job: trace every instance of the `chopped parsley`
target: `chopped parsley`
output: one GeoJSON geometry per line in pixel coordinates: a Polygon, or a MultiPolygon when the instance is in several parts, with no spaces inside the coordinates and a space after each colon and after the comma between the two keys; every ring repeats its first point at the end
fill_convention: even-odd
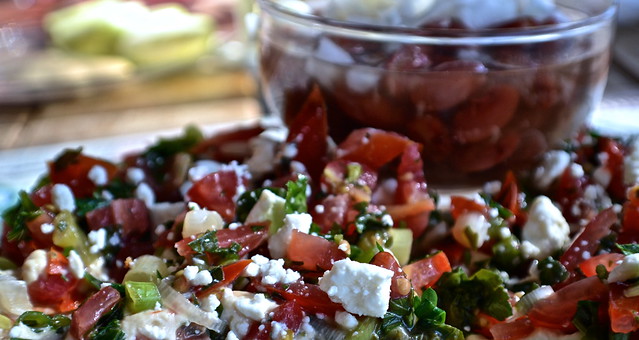
{"type": "Polygon", "coordinates": [[[44,212],[34,204],[30,198],[28,193],[24,191],[20,191],[19,196],[19,200],[15,205],[4,212],[2,218],[10,229],[7,234],[7,239],[10,241],[17,241],[26,239],[28,236],[28,229],[26,223],[34,219],[44,212]]]}

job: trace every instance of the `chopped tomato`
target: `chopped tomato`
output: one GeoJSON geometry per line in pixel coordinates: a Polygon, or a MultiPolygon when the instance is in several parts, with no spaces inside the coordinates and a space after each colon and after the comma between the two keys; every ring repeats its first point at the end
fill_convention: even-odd
{"type": "Polygon", "coordinates": [[[88,175],[91,169],[95,166],[101,166],[107,171],[108,180],[111,180],[115,175],[117,171],[117,167],[112,163],[85,155],[75,151],[67,151],[60,157],[54,161],[49,163],[49,175],[52,183],[56,184],[60,183],[68,185],[71,189],[76,197],[90,197],[96,189],[95,183],[90,179],[88,175]]]}
{"type": "Polygon", "coordinates": [[[609,313],[612,331],[618,333],[628,333],[639,330],[639,296],[629,297],[625,297],[624,290],[630,286],[620,283],[612,283],[610,286],[610,292],[609,313]]]}
{"type": "Polygon", "coordinates": [[[588,217],[590,208],[582,204],[585,189],[588,184],[588,182],[585,176],[575,177],[568,166],[559,179],[550,198],[560,206],[563,215],[569,223],[575,223],[584,217],[588,217]],[[575,206],[581,209],[574,209],[575,206]]]}
{"type": "MultiPolygon", "coordinates": [[[[235,229],[223,229],[215,231],[218,242],[218,246],[221,248],[230,248],[235,242],[241,246],[237,256],[241,257],[260,246],[268,237],[268,226],[261,225],[252,225],[251,224],[241,226],[235,229]]],[[[197,238],[193,236],[175,243],[175,247],[179,255],[189,258],[196,253],[188,244],[197,238]]]]}
{"type": "Polygon", "coordinates": [[[191,152],[201,158],[215,160],[222,163],[229,163],[232,161],[242,161],[250,156],[250,149],[246,142],[251,139],[258,136],[265,129],[260,126],[248,126],[218,133],[213,136],[202,141],[192,148],[191,152]]]}
{"type": "Polygon", "coordinates": [[[38,189],[32,193],[31,192],[30,198],[35,205],[39,207],[43,207],[45,205],[52,203],[51,192],[53,184],[49,183],[49,184],[43,186],[38,189]]]}
{"type": "Polygon", "coordinates": [[[422,290],[432,286],[437,282],[443,273],[451,271],[451,266],[447,256],[444,252],[441,251],[425,258],[404,266],[403,269],[413,286],[416,292],[421,295],[422,290]]]}
{"type": "Polygon", "coordinates": [[[346,223],[348,211],[351,209],[349,197],[347,194],[342,194],[338,195],[330,195],[325,198],[317,205],[322,207],[310,210],[313,216],[313,221],[320,226],[322,233],[328,233],[335,224],[343,227],[346,223]]]}
{"type": "Polygon", "coordinates": [[[535,328],[532,322],[527,318],[522,318],[509,322],[502,322],[495,324],[490,327],[490,332],[494,339],[495,340],[514,340],[527,338],[527,337],[534,332],[535,328]]]}
{"type": "Polygon", "coordinates": [[[396,193],[396,201],[398,204],[411,203],[431,199],[428,193],[423,168],[423,162],[420,153],[418,144],[415,143],[407,145],[401,157],[397,172],[398,187],[396,193]]]}
{"type": "Polygon", "coordinates": [[[584,229],[559,259],[561,263],[568,271],[571,275],[568,279],[554,286],[555,289],[563,287],[572,282],[576,279],[576,270],[579,264],[591,255],[596,253],[600,245],[600,240],[604,237],[610,234],[612,225],[618,221],[616,214],[611,207],[600,213],[591,221],[586,225],[584,229]]]}
{"type": "Polygon", "coordinates": [[[364,201],[370,201],[372,193],[376,186],[378,177],[376,172],[364,165],[356,164],[360,169],[359,174],[354,178],[349,178],[349,165],[352,163],[342,160],[336,160],[327,164],[322,173],[320,180],[322,191],[328,194],[333,194],[337,195],[347,193],[355,202],[364,201]]]}
{"type": "Polygon", "coordinates": [[[37,280],[28,285],[28,292],[32,302],[39,305],[53,308],[59,312],[68,312],[77,308],[80,304],[82,297],[77,290],[80,280],[71,274],[68,260],[64,255],[55,249],[51,249],[48,253],[48,262],[45,272],[41,273],[37,280]]]}
{"type": "Polygon", "coordinates": [[[216,211],[221,215],[226,222],[231,222],[235,216],[235,204],[234,199],[238,193],[238,188],[245,188],[248,184],[248,179],[245,175],[239,176],[235,171],[227,170],[212,173],[195,182],[186,195],[188,200],[197,203],[203,208],[216,211]]]}
{"type": "Polygon", "coordinates": [[[230,284],[238,278],[251,261],[251,260],[246,259],[244,260],[240,260],[231,264],[227,265],[222,268],[224,275],[223,280],[219,282],[214,284],[207,288],[198,292],[197,297],[199,298],[210,295],[221,288],[230,284]]]}
{"type": "Polygon", "coordinates": [[[286,255],[289,260],[293,262],[292,266],[298,270],[315,271],[323,272],[332,268],[334,262],[346,258],[346,254],[338,248],[338,245],[321,237],[307,234],[293,229],[286,255]]]}
{"type": "Polygon", "coordinates": [[[613,199],[619,200],[625,199],[627,187],[624,183],[624,147],[617,141],[611,138],[601,137],[599,143],[600,150],[607,155],[606,166],[611,175],[611,180],[606,189],[613,199]]]}
{"type": "Polygon", "coordinates": [[[575,314],[577,309],[577,303],[584,300],[597,301],[602,301],[606,299],[608,294],[608,287],[600,281],[599,277],[593,276],[572,283],[556,291],[549,297],[536,302],[528,314],[529,317],[535,326],[555,329],[568,330],[575,329],[571,321],[575,314]]]}
{"type": "Polygon", "coordinates": [[[608,272],[615,268],[624,257],[624,255],[617,253],[609,253],[595,256],[581,262],[578,266],[581,271],[586,277],[595,276],[597,275],[596,269],[598,265],[603,265],[608,272]]]}
{"type": "Polygon", "coordinates": [[[322,172],[327,161],[326,157],[328,148],[328,125],[325,101],[318,87],[314,87],[299,112],[289,126],[290,131],[287,139],[287,143],[295,143],[297,152],[293,159],[304,164],[312,179],[318,179],[322,172]]]}
{"type": "Polygon", "coordinates": [[[365,164],[374,170],[378,169],[383,165],[391,161],[401,155],[408,146],[415,143],[409,139],[396,133],[370,128],[364,128],[352,132],[345,141],[340,144],[337,151],[338,158],[365,164]]]}
{"type": "Polygon", "coordinates": [[[512,171],[508,171],[499,192],[494,199],[505,208],[512,212],[515,217],[514,224],[521,225],[525,224],[525,215],[521,209],[524,202],[524,198],[520,192],[516,177],[512,171]]]}
{"type": "Polygon", "coordinates": [[[454,194],[451,198],[451,213],[454,219],[458,219],[461,215],[467,212],[477,212],[486,215],[488,212],[488,207],[484,204],[476,201],[470,198],[465,197],[461,196],[456,196],[454,194]]]}
{"type": "Polygon", "coordinates": [[[123,238],[136,237],[145,233],[150,229],[150,221],[149,212],[144,201],[134,198],[128,199],[116,199],[111,202],[111,208],[114,224],[120,226],[122,231],[123,238]]]}
{"type": "Polygon", "coordinates": [[[435,209],[435,205],[433,199],[426,199],[410,203],[397,205],[386,205],[386,211],[393,219],[397,223],[402,222],[406,223],[407,227],[412,230],[415,238],[420,237],[425,231],[428,225],[429,216],[431,211],[435,209]]]}
{"type": "Polygon", "coordinates": [[[26,222],[27,227],[29,230],[29,234],[32,239],[36,244],[38,248],[42,249],[42,248],[46,249],[53,246],[52,233],[44,233],[42,230],[42,225],[45,223],[52,223],[54,218],[51,213],[45,211],[32,220],[26,222]]]}
{"type": "Polygon", "coordinates": [[[630,201],[624,203],[623,208],[622,223],[622,227],[618,237],[618,242],[622,244],[637,242],[639,242],[639,205],[630,201]]]}
{"type": "Polygon", "coordinates": [[[272,312],[273,314],[271,320],[261,324],[256,322],[251,325],[249,332],[245,335],[244,339],[261,340],[270,340],[274,322],[285,325],[287,330],[289,330],[294,333],[299,329],[303,321],[304,316],[304,312],[301,306],[300,306],[294,301],[287,301],[279,306],[272,312]]]}
{"type": "Polygon", "coordinates": [[[277,294],[287,301],[294,301],[305,311],[312,314],[319,313],[324,314],[330,317],[334,317],[335,312],[344,310],[341,304],[333,302],[325,292],[317,285],[307,283],[300,281],[298,281],[286,286],[280,285],[265,285],[259,288],[264,288],[269,294],[277,294]]]}
{"type": "Polygon", "coordinates": [[[377,266],[391,270],[394,274],[392,278],[391,285],[391,299],[396,299],[406,297],[410,292],[410,287],[401,287],[401,280],[406,280],[406,275],[399,264],[395,258],[391,253],[384,251],[376,254],[372,259],[370,263],[377,266]]]}

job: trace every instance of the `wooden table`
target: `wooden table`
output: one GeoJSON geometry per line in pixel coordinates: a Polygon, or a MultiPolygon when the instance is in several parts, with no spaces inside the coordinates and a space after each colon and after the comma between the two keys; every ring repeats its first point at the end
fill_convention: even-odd
{"type": "Polygon", "coordinates": [[[0,106],[0,150],[12,149],[59,143],[74,140],[86,140],[105,137],[159,131],[183,126],[189,124],[205,125],[240,120],[253,119],[259,116],[259,108],[254,96],[256,88],[253,78],[248,72],[237,70],[210,74],[188,72],[150,82],[131,82],[92,97],[63,100],[41,104],[0,106]]]}

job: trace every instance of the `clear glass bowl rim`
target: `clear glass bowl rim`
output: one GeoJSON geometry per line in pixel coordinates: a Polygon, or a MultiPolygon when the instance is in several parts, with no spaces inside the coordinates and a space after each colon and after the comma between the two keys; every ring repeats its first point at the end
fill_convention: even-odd
{"type": "Polygon", "coordinates": [[[552,41],[569,37],[585,35],[599,30],[603,27],[612,24],[616,19],[618,7],[618,0],[612,0],[609,6],[599,13],[582,19],[536,27],[512,28],[461,29],[439,28],[430,28],[426,29],[365,24],[349,22],[295,12],[273,0],[257,0],[261,10],[290,24],[299,26],[307,31],[311,29],[315,31],[360,40],[417,44],[454,45],[464,44],[485,45],[506,45],[534,43],[552,41]]]}

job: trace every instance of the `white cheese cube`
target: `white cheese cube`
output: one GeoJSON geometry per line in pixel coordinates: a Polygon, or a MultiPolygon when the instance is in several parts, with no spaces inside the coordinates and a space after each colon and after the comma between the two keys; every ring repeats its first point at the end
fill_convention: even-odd
{"type": "Polygon", "coordinates": [[[608,282],[621,282],[625,281],[639,277],[639,254],[633,254],[625,257],[620,264],[610,271],[608,278],[608,282]]]}
{"type": "Polygon", "coordinates": [[[312,221],[312,215],[305,213],[295,213],[291,214],[287,214],[284,218],[284,225],[273,235],[269,239],[268,246],[271,257],[276,258],[284,258],[292,237],[292,231],[297,230],[308,234],[309,233],[312,221]]]}
{"type": "Polygon", "coordinates": [[[325,273],[320,282],[320,288],[327,293],[331,300],[337,303],[341,303],[347,312],[354,314],[378,317],[383,317],[389,307],[390,291],[391,282],[393,275],[392,271],[381,267],[365,263],[360,263],[347,258],[334,263],[333,268],[325,273]]]}
{"type": "Polygon", "coordinates": [[[533,202],[529,212],[528,220],[523,228],[522,235],[523,240],[528,242],[540,250],[533,257],[537,259],[545,259],[554,252],[561,249],[569,243],[570,239],[570,229],[568,224],[560,211],[547,196],[538,196],[533,202]]]}

